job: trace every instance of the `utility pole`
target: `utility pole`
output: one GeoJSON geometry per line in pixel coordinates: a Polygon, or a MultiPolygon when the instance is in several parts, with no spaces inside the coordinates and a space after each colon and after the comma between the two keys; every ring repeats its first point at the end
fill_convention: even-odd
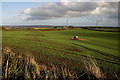
{"type": "Polygon", "coordinates": [[[66,23],[68,28],[69,20],[67,17],[67,22],[66,23]]]}
{"type": "Polygon", "coordinates": [[[98,20],[96,20],[96,25],[98,28],[98,20]]]}
{"type": "Polygon", "coordinates": [[[96,29],[98,29],[98,17],[96,17],[96,29]]]}

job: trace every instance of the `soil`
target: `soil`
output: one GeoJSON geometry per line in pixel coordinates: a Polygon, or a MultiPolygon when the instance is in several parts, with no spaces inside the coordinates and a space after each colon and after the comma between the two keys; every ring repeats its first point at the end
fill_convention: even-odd
{"type": "Polygon", "coordinates": [[[78,52],[82,52],[82,50],[76,49],[71,49],[73,48],[67,50],[78,52]]]}
{"type": "Polygon", "coordinates": [[[70,39],[73,40],[85,40],[87,39],[82,39],[76,38],[78,39],[70,39]]]}

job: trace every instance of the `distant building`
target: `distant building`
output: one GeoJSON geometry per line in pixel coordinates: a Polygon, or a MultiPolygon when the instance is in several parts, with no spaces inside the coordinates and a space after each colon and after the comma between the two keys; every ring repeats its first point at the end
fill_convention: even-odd
{"type": "Polygon", "coordinates": [[[53,28],[65,28],[62,26],[56,26],[53,28]]]}
{"type": "Polygon", "coordinates": [[[37,27],[34,27],[32,28],[37,30],[40,29],[47,29],[45,28],[39,27],[41,28],[37,27]]]}
{"type": "Polygon", "coordinates": [[[12,28],[8,27],[4,27],[6,31],[7,30],[10,30],[12,28]]]}
{"type": "Polygon", "coordinates": [[[32,29],[41,29],[36,27],[35,27],[32,29]]]}

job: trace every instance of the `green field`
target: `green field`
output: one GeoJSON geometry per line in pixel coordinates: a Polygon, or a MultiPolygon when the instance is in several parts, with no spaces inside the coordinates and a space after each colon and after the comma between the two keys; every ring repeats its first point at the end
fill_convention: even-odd
{"type": "Polygon", "coordinates": [[[68,30],[54,31],[50,31],[28,30],[9,30],[7,31],[3,30],[2,33],[2,43],[3,47],[9,47],[16,53],[23,54],[29,54],[35,57],[35,59],[38,63],[41,62],[47,65],[52,64],[60,66],[67,65],[74,73],[78,74],[85,70],[83,70],[83,64],[82,62],[85,60],[81,57],[91,56],[95,58],[101,70],[109,77],[112,75],[114,78],[114,72],[118,75],[120,63],[119,65],[120,56],[118,56],[118,51],[120,51],[120,49],[118,49],[118,33],[116,32],[108,32],[96,31],[88,30],[80,28],[76,28],[74,29],[68,30]],[[70,40],[76,35],[81,39],[86,39],[84,40],[70,40]]]}

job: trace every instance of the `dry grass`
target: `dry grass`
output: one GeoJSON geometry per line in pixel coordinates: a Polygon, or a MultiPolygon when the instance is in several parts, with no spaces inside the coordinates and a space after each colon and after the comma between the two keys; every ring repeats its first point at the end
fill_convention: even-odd
{"type": "Polygon", "coordinates": [[[74,74],[73,76],[72,74],[67,67],[62,68],[60,69],[56,66],[52,64],[49,66],[44,65],[46,64],[40,64],[36,63],[35,59],[29,55],[28,54],[26,55],[20,55],[13,52],[12,52],[10,48],[6,47],[3,50],[3,72],[2,76],[3,74],[3,79],[20,79],[18,78],[25,79],[47,79],[45,80],[50,79],[66,78],[74,78],[74,74]]]}
{"type": "Polygon", "coordinates": [[[103,74],[98,65],[94,57],[89,57],[82,59],[84,60],[84,64],[86,69],[86,73],[88,74],[91,74],[97,78],[97,79],[102,80],[103,78],[103,74]]]}
{"type": "Polygon", "coordinates": [[[100,80],[104,79],[103,74],[98,65],[96,61],[93,57],[83,57],[83,60],[85,68],[84,67],[85,72],[78,76],[77,74],[73,74],[71,70],[65,65],[62,67],[58,66],[60,67],[53,65],[51,62],[51,65],[47,66],[46,65],[41,63],[42,64],[38,64],[35,60],[34,57],[31,56],[27,54],[28,55],[20,55],[11,51],[11,49],[7,47],[6,46],[3,50],[2,64],[3,64],[2,70],[3,74],[2,73],[3,77],[1,78],[6,79],[17,79],[15,80],[20,79],[46,79],[44,80],[52,79],[50,80],[57,79],[81,79],[85,78],[86,80],[92,79],[93,80],[99,79],[100,80]],[[86,77],[87,74],[87,78],[84,77],[86,77]],[[92,78],[91,76],[92,74],[92,78]]]}

